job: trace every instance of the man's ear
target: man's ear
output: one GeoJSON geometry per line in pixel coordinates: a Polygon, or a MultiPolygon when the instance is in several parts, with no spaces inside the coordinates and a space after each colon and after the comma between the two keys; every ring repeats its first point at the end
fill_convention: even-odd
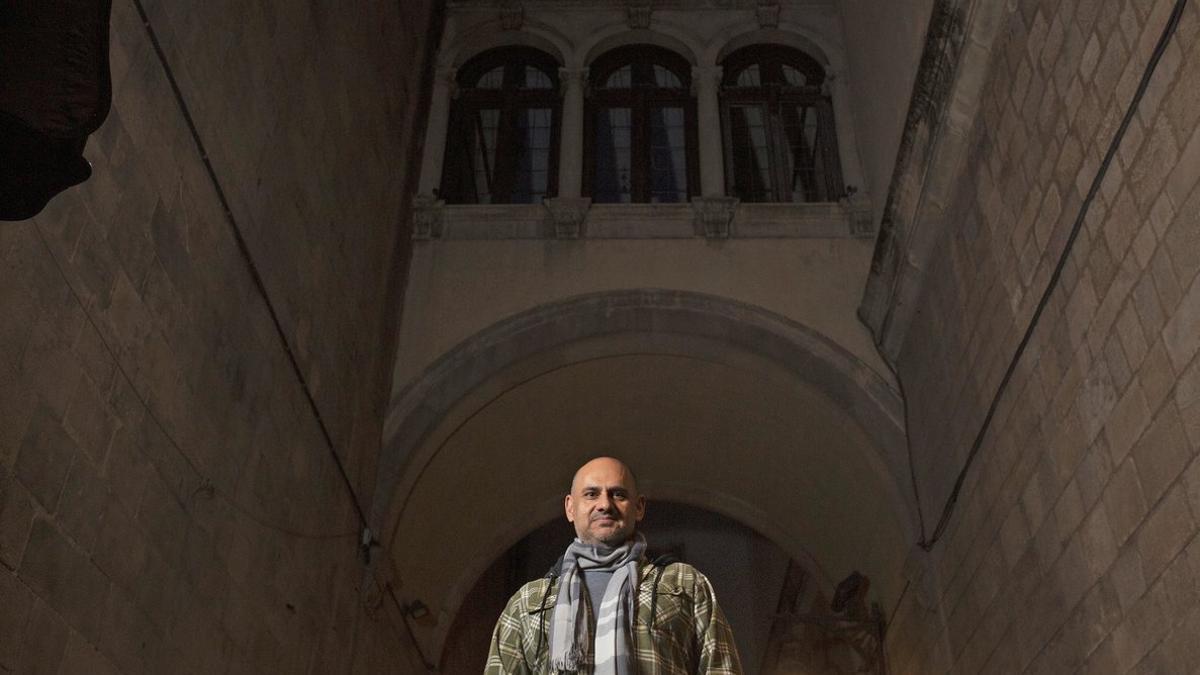
{"type": "Polygon", "coordinates": [[[574,517],[572,507],[572,495],[569,494],[564,497],[564,509],[566,517],[569,523],[574,523],[574,517]]]}
{"type": "Polygon", "coordinates": [[[643,495],[639,495],[637,500],[636,513],[636,522],[641,522],[645,514],[646,503],[646,499],[643,495]]]}

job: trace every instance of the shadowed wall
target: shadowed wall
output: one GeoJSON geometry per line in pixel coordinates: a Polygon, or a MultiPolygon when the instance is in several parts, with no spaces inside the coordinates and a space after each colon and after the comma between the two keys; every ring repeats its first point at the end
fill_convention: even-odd
{"type": "Polygon", "coordinates": [[[367,615],[360,596],[359,519],[333,457],[336,452],[363,507],[369,509],[403,268],[407,259],[406,196],[419,130],[424,61],[432,23],[431,2],[386,3],[350,8],[329,3],[221,2],[194,4],[116,0],[112,24],[113,110],[84,153],[96,168],[91,181],[58,197],[37,219],[0,225],[0,551],[0,670],[23,672],[328,672],[410,670],[416,666],[402,631],[380,612],[367,615]]]}

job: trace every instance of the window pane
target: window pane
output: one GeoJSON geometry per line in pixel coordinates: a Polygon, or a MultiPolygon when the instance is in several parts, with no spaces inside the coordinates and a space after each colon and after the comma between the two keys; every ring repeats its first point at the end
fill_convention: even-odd
{"type": "Polygon", "coordinates": [[[654,65],[653,70],[655,81],[657,87],[682,88],[682,83],[676,74],[663,66],[658,65],[654,65]]]}
{"type": "Polygon", "coordinates": [[[478,111],[473,121],[474,149],[473,159],[476,203],[491,203],[494,174],[496,144],[500,115],[500,111],[495,109],[483,109],[478,111]]]}
{"type": "Polygon", "coordinates": [[[517,123],[517,166],[513,193],[511,201],[515,203],[538,203],[545,197],[547,192],[551,135],[551,110],[547,108],[518,110],[517,123]]]}
{"type": "Polygon", "coordinates": [[[597,111],[595,149],[596,161],[593,200],[600,203],[609,203],[618,202],[627,203],[631,201],[631,108],[608,108],[597,111]]]}
{"type": "Polygon", "coordinates": [[[818,133],[817,112],[815,108],[797,104],[786,105],[783,111],[783,120],[789,148],[787,156],[792,195],[791,200],[799,202],[828,201],[825,177],[825,171],[819,150],[820,137],[818,133]]]}
{"type": "Polygon", "coordinates": [[[632,65],[625,65],[610,74],[605,83],[605,88],[630,88],[632,84],[632,65]]]}
{"type": "Polygon", "coordinates": [[[683,202],[687,200],[687,193],[684,112],[682,107],[665,107],[652,109],[650,117],[650,202],[683,202]]]}
{"type": "Polygon", "coordinates": [[[773,201],[770,162],[770,152],[763,108],[759,106],[747,105],[730,106],[731,140],[734,169],[734,194],[744,201],[752,202],[763,201],[773,201]]]}
{"type": "Polygon", "coordinates": [[[791,66],[785,64],[781,66],[786,83],[787,84],[793,86],[805,86],[807,81],[805,74],[791,66]]]}
{"type": "Polygon", "coordinates": [[[758,64],[752,64],[740,72],[737,77],[736,85],[746,87],[756,87],[761,86],[760,70],[758,64]]]}
{"type": "Polygon", "coordinates": [[[550,78],[546,73],[539,69],[531,66],[524,67],[524,75],[523,88],[530,89],[549,89],[553,88],[553,84],[550,78]]]}
{"type": "Polygon", "coordinates": [[[482,89],[501,89],[503,82],[504,66],[498,66],[488,71],[480,77],[475,86],[482,89]]]}

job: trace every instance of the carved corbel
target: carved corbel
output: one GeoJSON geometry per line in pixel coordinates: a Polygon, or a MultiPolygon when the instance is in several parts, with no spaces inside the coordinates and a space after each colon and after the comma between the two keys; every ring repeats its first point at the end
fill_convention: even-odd
{"type": "Polygon", "coordinates": [[[554,225],[554,233],[556,238],[563,239],[577,239],[583,237],[586,217],[591,205],[591,199],[584,197],[557,197],[544,200],[544,204],[549,212],[554,225]]]}
{"type": "Polygon", "coordinates": [[[847,186],[847,196],[840,200],[841,205],[846,211],[850,226],[850,234],[855,237],[868,237],[874,235],[873,216],[870,201],[866,196],[860,193],[852,186],[847,186]]]}
{"type": "Polygon", "coordinates": [[[736,211],[736,207],[740,200],[734,197],[698,197],[691,200],[694,214],[694,223],[696,235],[711,239],[722,239],[731,237],[731,224],[736,211]]]}
{"type": "Polygon", "coordinates": [[[444,200],[438,199],[435,195],[425,194],[415,196],[412,208],[413,231],[412,238],[420,240],[427,240],[440,238],[442,234],[444,200]]]}
{"type": "Polygon", "coordinates": [[[627,24],[630,29],[645,29],[649,28],[651,20],[652,8],[648,3],[644,4],[630,4],[627,8],[627,24]]]}
{"type": "Polygon", "coordinates": [[[758,23],[761,28],[777,28],[779,24],[780,10],[780,6],[775,2],[760,2],[756,8],[756,16],[758,23]]]}
{"type": "Polygon", "coordinates": [[[500,9],[499,18],[501,25],[504,30],[509,30],[516,31],[522,28],[524,20],[524,9],[521,5],[513,3],[505,6],[500,9]]]}

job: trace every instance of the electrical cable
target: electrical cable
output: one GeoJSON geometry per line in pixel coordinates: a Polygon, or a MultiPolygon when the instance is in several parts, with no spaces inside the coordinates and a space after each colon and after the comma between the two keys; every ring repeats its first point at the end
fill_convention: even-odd
{"type": "Polygon", "coordinates": [[[195,475],[202,478],[201,483],[192,493],[192,497],[207,492],[219,497],[232,508],[261,526],[296,538],[325,540],[355,537],[359,531],[332,533],[307,532],[275,523],[243,506],[234,498],[212,484],[164,425],[147,400],[137,388],[133,379],[122,365],[115,350],[105,337],[93,317],[86,309],[87,305],[67,275],[65,270],[49,243],[45,233],[35,220],[34,228],[42,244],[74,300],[83,310],[84,317],[93,331],[97,334],[116,371],[126,383],[149,419],[195,475]]]}
{"type": "MultiPolygon", "coordinates": [[[[1099,168],[1081,205],[1057,263],[1019,344],[1003,376],[948,499],[944,506],[937,524],[928,539],[924,538],[917,544],[928,553],[945,532],[958,500],[968,471],[979,453],[1002,397],[1006,390],[1059,281],[1090,206],[1096,195],[1157,67],[1178,25],[1188,0],[1176,0],[1173,10],[1159,38],[1133,97],[1109,146],[1099,168]]],[[[915,488],[916,482],[914,466],[909,464],[915,488]]]]}
{"type": "Polygon", "coordinates": [[[265,306],[293,373],[298,380],[312,414],[352,503],[363,531],[369,532],[369,521],[337,450],[330,433],[285,332],[278,314],[267,291],[265,283],[256,265],[213,166],[168,60],[141,0],[134,0],[134,4],[173,93],[176,101],[216,194],[239,251],[246,264],[254,285],[265,306]]]}
{"type": "Polygon", "coordinates": [[[391,584],[386,584],[386,591],[391,598],[397,609],[400,613],[402,622],[417,653],[417,654],[426,670],[435,671],[438,667],[427,659],[421,646],[417,639],[415,634],[408,622],[408,612],[404,606],[399,600],[391,584]]]}

